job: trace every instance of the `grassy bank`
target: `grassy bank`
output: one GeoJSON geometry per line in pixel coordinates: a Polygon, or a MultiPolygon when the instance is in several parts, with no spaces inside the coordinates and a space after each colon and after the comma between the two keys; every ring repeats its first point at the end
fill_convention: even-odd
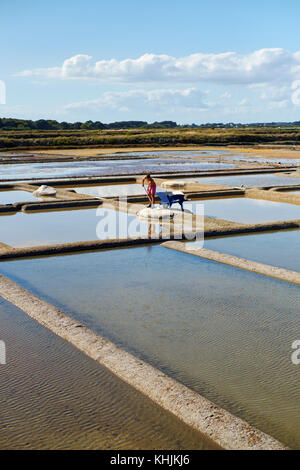
{"type": "Polygon", "coordinates": [[[291,146],[300,144],[300,128],[296,127],[276,128],[271,127],[257,128],[240,129],[236,128],[232,129],[165,129],[107,130],[63,130],[55,131],[51,130],[15,131],[0,131],[0,150],[26,150],[60,148],[124,147],[157,146],[155,147],[174,146],[205,145],[239,145],[250,146],[260,144],[284,145],[291,146]]]}

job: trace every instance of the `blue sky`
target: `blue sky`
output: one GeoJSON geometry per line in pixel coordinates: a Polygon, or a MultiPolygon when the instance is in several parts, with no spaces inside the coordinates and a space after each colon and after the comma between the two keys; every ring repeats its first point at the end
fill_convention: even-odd
{"type": "Polygon", "coordinates": [[[208,1],[196,0],[139,0],[42,0],[11,0],[7,2],[2,1],[0,6],[1,20],[1,45],[0,80],[6,84],[6,104],[0,104],[0,117],[41,118],[71,121],[99,120],[105,122],[120,120],[174,120],[180,123],[280,121],[300,120],[300,37],[299,30],[300,0],[251,0],[212,0],[208,1]]]}

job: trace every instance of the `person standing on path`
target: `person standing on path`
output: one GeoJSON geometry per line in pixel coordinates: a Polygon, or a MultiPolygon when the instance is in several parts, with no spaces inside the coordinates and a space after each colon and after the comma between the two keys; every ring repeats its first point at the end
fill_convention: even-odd
{"type": "Polygon", "coordinates": [[[143,178],[142,183],[142,185],[145,189],[145,181],[148,185],[146,191],[150,202],[148,206],[146,206],[150,208],[155,203],[156,185],[155,180],[150,176],[152,175],[148,174],[143,178]]]}

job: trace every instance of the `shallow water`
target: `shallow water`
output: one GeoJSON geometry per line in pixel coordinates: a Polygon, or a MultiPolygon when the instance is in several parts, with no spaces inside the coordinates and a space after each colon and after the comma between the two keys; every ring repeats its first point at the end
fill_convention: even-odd
{"type": "MultiPolygon", "coordinates": [[[[69,189],[74,189],[78,193],[85,194],[94,197],[119,197],[141,195],[146,195],[145,190],[140,184],[136,184],[116,184],[112,185],[90,186],[76,186],[69,189]]],[[[157,185],[157,191],[160,191],[162,189],[157,185]]]]}
{"type": "Polygon", "coordinates": [[[231,153],[230,151],[221,149],[223,150],[203,150],[179,151],[181,150],[173,151],[146,151],[125,153],[107,154],[107,156],[142,156],[151,156],[155,157],[167,156],[181,158],[195,158],[199,157],[203,158],[208,157],[212,157],[224,162],[229,161],[235,161],[239,162],[242,161],[256,163],[266,163],[288,165],[300,165],[300,159],[294,159],[277,157],[273,158],[257,154],[239,153],[231,153]]]}
{"type": "Polygon", "coordinates": [[[36,200],[38,199],[34,197],[31,192],[27,191],[20,191],[16,190],[6,191],[1,191],[0,189],[0,204],[12,204],[16,202],[38,201],[36,200]]]}
{"type": "Polygon", "coordinates": [[[156,172],[177,171],[206,170],[222,168],[233,168],[234,164],[190,161],[171,159],[139,159],[141,160],[97,161],[57,162],[17,164],[4,164],[0,165],[0,179],[10,179],[8,180],[31,178],[52,178],[57,177],[94,176],[109,175],[130,174],[156,172]]]}
{"type": "Polygon", "coordinates": [[[53,303],[76,319],[130,351],[165,371],[170,375],[282,441],[295,448],[300,446],[300,397],[299,388],[300,368],[291,363],[292,344],[299,336],[300,319],[299,314],[300,290],[298,286],[156,246],[21,261],[1,262],[0,271],[39,296],[53,303]]]}
{"type": "Polygon", "coordinates": [[[205,239],[204,244],[204,248],[210,249],[259,262],[295,271],[300,272],[300,259],[299,255],[300,249],[300,230],[294,230],[292,231],[284,231],[269,233],[218,238],[214,239],[205,239]]]}
{"type": "Polygon", "coordinates": [[[215,199],[187,202],[184,203],[184,208],[196,213],[200,206],[204,205],[204,216],[209,217],[218,218],[241,223],[259,223],[285,220],[300,219],[300,207],[296,205],[256,199],[242,197],[240,198],[235,198],[215,199]]]}
{"type": "Polygon", "coordinates": [[[0,412],[1,416],[0,439],[0,449],[170,449],[200,449],[208,446],[200,441],[200,436],[190,430],[169,414],[160,409],[133,389],[68,343],[50,332],[12,305],[0,298],[1,341],[5,341],[7,349],[7,365],[0,365],[1,395],[0,412]]]}
{"type": "MultiPolygon", "coordinates": [[[[36,246],[41,245],[86,241],[143,236],[147,236],[149,231],[149,223],[138,220],[134,215],[116,211],[99,206],[99,209],[70,210],[29,213],[18,212],[18,213],[11,215],[0,216],[0,241],[14,247],[36,246]]],[[[153,233],[159,233],[161,229],[160,224],[154,224],[150,227],[153,233]]]]}
{"type": "Polygon", "coordinates": [[[260,155],[253,155],[238,153],[240,154],[225,155],[221,157],[223,162],[228,160],[233,161],[249,162],[256,163],[260,163],[281,164],[282,166],[289,165],[296,165],[294,166],[300,165],[300,158],[295,158],[295,159],[275,157],[268,157],[270,158],[260,155]]]}
{"type": "Polygon", "coordinates": [[[239,186],[243,185],[247,187],[280,186],[300,184],[300,178],[297,178],[285,176],[280,176],[276,174],[257,174],[255,175],[241,175],[225,176],[209,177],[189,178],[190,181],[196,181],[200,183],[208,183],[221,185],[234,186],[239,186]]]}
{"type": "Polygon", "coordinates": [[[178,158],[185,158],[206,157],[216,157],[222,154],[228,154],[229,152],[228,150],[224,150],[220,151],[216,150],[205,150],[207,151],[199,150],[176,150],[172,151],[168,150],[162,151],[143,151],[123,152],[119,152],[112,154],[106,154],[106,156],[136,156],[147,157],[151,156],[156,157],[166,157],[168,156],[178,158]]]}

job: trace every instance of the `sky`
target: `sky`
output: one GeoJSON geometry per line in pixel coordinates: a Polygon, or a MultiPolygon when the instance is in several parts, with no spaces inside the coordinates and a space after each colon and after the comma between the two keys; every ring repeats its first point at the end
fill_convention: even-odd
{"type": "Polygon", "coordinates": [[[91,120],[105,122],[139,120],[150,122],[172,120],[178,123],[239,122],[300,121],[300,0],[292,0],[149,0],[0,0],[0,117],[11,117],[27,119],[53,119],[70,122],[91,120]]]}

